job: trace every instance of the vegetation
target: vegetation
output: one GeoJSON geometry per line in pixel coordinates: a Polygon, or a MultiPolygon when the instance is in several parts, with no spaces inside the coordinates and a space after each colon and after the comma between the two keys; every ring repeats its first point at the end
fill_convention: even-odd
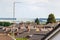
{"type": "Polygon", "coordinates": [[[47,23],[45,24],[51,23],[55,23],[56,21],[54,14],[50,13],[52,14],[49,14],[47,21],[47,23]]]}
{"type": "Polygon", "coordinates": [[[9,26],[13,23],[7,22],[0,22],[0,26],[5,26],[3,27],[9,26]]]}
{"type": "Polygon", "coordinates": [[[39,19],[37,17],[35,20],[35,23],[40,24],[39,21],[39,19]]]}
{"type": "Polygon", "coordinates": [[[28,24],[32,23],[30,21],[26,21],[27,25],[28,24]]]}
{"type": "Polygon", "coordinates": [[[29,40],[26,38],[16,38],[16,40],[29,40]]]}

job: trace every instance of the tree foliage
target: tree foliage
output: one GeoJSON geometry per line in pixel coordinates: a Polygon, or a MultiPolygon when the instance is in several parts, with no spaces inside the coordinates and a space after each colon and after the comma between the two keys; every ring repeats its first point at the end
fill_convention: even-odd
{"type": "Polygon", "coordinates": [[[0,26],[6,26],[4,27],[9,26],[13,23],[7,22],[0,22],[0,26]]]}
{"type": "Polygon", "coordinates": [[[39,21],[39,19],[37,17],[35,20],[35,23],[40,24],[39,21]]]}
{"type": "Polygon", "coordinates": [[[45,24],[51,23],[55,23],[56,21],[54,14],[50,13],[52,14],[49,14],[47,21],[47,23],[45,24]]]}

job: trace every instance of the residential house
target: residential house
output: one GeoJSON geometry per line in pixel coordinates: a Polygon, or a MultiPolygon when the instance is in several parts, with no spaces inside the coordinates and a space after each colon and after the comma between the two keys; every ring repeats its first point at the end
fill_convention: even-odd
{"type": "Polygon", "coordinates": [[[60,40],[60,24],[58,24],[55,28],[44,37],[40,40],[60,40]]]}

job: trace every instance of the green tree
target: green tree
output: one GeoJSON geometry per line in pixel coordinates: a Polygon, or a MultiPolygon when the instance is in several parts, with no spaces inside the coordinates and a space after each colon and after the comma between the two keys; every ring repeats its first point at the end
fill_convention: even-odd
{"type": "Polygon", "coordinates": [[[51,23],[55,23],[56,21],[54,14],[50,13],[52,14],[49,14],[46,24],[51,23]]]}
{"type": "Polygon", "coordinates": [[[35,23],[40,24],[39,21],[39,19],[37,17],[35,20],[35,23]]]}
{"type": "Polygon", "coordinates": [[[9,22],[4,22],[4,26],[10,26],[12,24],[9,22]]]}
{"type": "Polygon", "coordinates": [[[0,26],[4,26],[4,27],[12,25],[12,23],[8,22],[0,22],[0,26]]]}

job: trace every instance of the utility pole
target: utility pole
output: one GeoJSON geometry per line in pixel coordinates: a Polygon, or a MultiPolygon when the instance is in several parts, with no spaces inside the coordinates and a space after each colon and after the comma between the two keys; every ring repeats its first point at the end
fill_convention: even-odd
{"type": "Polygon", "coordinates": [[[15,38],[14,31],[14,26],[15,20],[14,22],[15,16],[15,2],[13,2],[13,23],[12,27],[13,39],[16,40],[15,38]]]}
{"type": "Polygon", "coordinates": [[[15,7],[16,5],[14,4],[18,3],[22,3],[20,2],[13,2],[13,23],[12,30],[13,28],[12,32],[13,30],[13,36],[15,40],[16,40],[15,37],[14,33],[14,29],[15,25],[14,26],[15,20],[14,22],[15,14],[15,7]]]}
{"type": "MultiPolygon", "coordinates": [[[[15,2],[13,2],[13,18],[15,18],[15,2]]],[[[13,19],[13,21],[14,21],[14,20],[13,19]]]]}

